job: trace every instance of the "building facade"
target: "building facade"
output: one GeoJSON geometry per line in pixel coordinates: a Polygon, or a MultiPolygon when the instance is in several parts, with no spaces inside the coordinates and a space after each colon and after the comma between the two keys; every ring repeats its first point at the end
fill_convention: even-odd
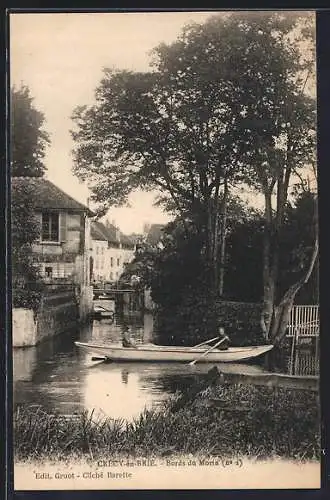
{"type": "Polygon", "coordinates": [[[35,213],[39,228],[39,237],[35,242],[32,248],[38,262],[41,274],[45,281],[52,282],[62,280],[81,285],[90,285],[90,218],[93,214],[89,209],[72,198],[48,180],[43,178],[17,177],[12,179],[12,196],[15,196],[15,189],[22,187],[31,194],[35,208],[35,213]]]}
{"type": "Polygon", "coordinates": [[[135,243],[128,237],[122,233],[112,224],[107,221],[106,224],[99,222],[91,222],[91,238],[92,258],[91,262],[92,270],[91,274],[93,282],[103,282],[107,281],[114,282],[120,278],[127,264],[133,260],[135,253],[135,243]]]}

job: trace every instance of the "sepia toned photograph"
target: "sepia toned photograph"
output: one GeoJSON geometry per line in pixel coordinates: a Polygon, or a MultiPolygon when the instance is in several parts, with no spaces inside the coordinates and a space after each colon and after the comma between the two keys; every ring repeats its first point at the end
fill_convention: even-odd
{"type": "Polygon", "coordinates": [[[315,11],[246,11],[114,12],[10,12],[9,17],[9,47],[8,130],[10,137],[11,232],[14,490],[260,489],[321,488],[321,431],[319,383],[319,291],[315,11]]]}

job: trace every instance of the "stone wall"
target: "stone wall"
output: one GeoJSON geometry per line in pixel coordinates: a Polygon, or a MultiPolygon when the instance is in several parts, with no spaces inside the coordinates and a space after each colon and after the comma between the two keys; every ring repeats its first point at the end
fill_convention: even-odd
{"type": "Polygon", "coordinates": [[[73,289],[59,291],[53,290],[44,295],[41,301],[40,307],[37,313],[29,309],[21,308],[14,308],[12,312],[12,331],[13,347],[33,346],[48,338],[55,336],[76,326],[79,319],[79,310],[75,294],[73,289]]]}
{"type": "Polygon", "coordinates": [[[12,335],[13,347],[19,347],[32,346],[37,344],[37,324],[34,318],[34,313],[31,309],[19,308],[13,308],[12,313],[12,335]]]}
{"type": "Polygon", "coordinates": [[[79,301],[79,320],[82,322],[86,321],[91,315],[93,310],[93,287],[91,286],[85,286],[85,285],[81,287],[79,301]]]}

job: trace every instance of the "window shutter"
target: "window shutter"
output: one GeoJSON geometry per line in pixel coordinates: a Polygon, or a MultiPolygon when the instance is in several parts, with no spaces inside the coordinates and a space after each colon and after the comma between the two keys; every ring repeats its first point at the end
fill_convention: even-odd
{"type": "Polygon", "coordinates": [[[68,215],[64,212],[61,212],[59,215],[59,230],[60,242],[65,242],[67,238],[66,231],[67,233],[67,224],[66,215],[68,215]]]}

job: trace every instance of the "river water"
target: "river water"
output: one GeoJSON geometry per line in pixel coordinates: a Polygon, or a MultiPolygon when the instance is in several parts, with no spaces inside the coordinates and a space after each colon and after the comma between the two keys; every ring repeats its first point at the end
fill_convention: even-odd
{"type": "MultiPolygon", "coordinates": [[[[157,408],[170,395],[190,384],[195,377],[208,371],[215,364],[200,363],[192,367],[184,363],[111,363],[107,364],[97,361],[92,361],[90,354],[84,353],[74,345],[74,340],[87,341],[104,341],[117,343],[121,341],[123,317],[116,317],[114,321],[105,319],[97,320],[76,330],[58,336],[35,347],[13,349],[13,395],[14,405],[41,405],[50,412],[71,415],[82,410],[93,411],[96,415],[130,420],[138,416],[144,408],[157,408]]],[[[294,365],[290,364],[290,358],[283,355],[260,361],[256,364],[218,364],[219,370],[250,374],[269,371],[288,371],[293,365],[297,374],[314,375],[317,368],[317,358],[307,350],[303,355],[295,359],[294,365]]],[[[153,341],[153,319],[151,315],[125,317],[125,323],[129,323],[132,338],[138,343],[153,341]]]]}

